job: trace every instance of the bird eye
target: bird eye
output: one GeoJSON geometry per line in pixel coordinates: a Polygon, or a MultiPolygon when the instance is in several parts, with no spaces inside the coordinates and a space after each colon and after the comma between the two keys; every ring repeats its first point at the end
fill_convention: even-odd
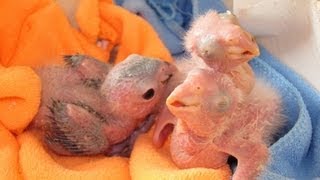
{"type": "Polygon", "coordinates": [[[217,110],[220,112],[224,112],[228,110],[229,110],[231,104],[231,100],[230,97],[226,96],[222,96],[221,98],[220,96],[216,104],[217,110]]]}
{"type": "Polygon", "coordinates": [[[143,97],[145,100],[149,100],[154,97],[155,92],[154,89],[150,88],[152,89],[148,89],[143,95],[143,97]]]}

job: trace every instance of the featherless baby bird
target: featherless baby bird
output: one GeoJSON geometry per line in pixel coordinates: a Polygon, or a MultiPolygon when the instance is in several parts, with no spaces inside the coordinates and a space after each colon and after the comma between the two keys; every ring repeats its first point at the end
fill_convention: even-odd
{"type": "Polygon", "coordinates": [[[167,99],[167,105],[169,110],[177,119],[177,121],[172,134],[170,147],[172,158],[178,167],[183,168],[203,167],[208,168],[218,168],[226,164],[230,154],[238,160],[238,164],[232,179],[236,180],[243,179],[252,179],[256,178],[268,161],[268,146],[272,143],[275,136],[284,124],[285,120],[282,110],[281,99],[276,90],[263,81],[259,79],[248,97],[244,98],[242,91],[237,88],[231,78],[225,74],[206,69],[195,69],[190,72],[185,81],[174,90],[167,99]]]}
{"type": "Polygon", "coordinates": [[[175,70],[175,66],[161,60],[137,55],[130,55],[122,62],[113,66],[87,56],[81,55],[74,55],[70,56],[65,56],[66,65],[62,67],[60,66],[49,66],[41,67],[36,70],[42,81],[42,97],[40,109],[31,127],[39,130],[44,143],[50,149],[56,153],[62,155],[90,155],[99,154],[129,156],[135,139],[139,133],[145,132],[150,129],[153,122],[153,114],[157,112],[159,104],[170,79],[175,70]]]}
{"type": "MultiPolygon", "coordinates": [[[[238,24],[235,16],[228,11],[224,13],[219,14],[214,11],[208,11],[207,13],[199,17],[193,22],[191,27],[186,34],[185,39],[185,48],[191,55],[190,57],[183,59],[177,60],[176,64],[178,71],[175,75],[170,83],[168,96],[176,86],[182,83],[189,71],[195,68],[210,68],[217,72],[223,73],[230,77],[236,87],[242,91],[244,98],[251,93],[255,83],[255,77],[251,68],[247,62],[254,57],[259,55],[259,49],[257,44],[253,37],[238,24]]],[[[165,141],[167,137],[172,131],[173,127],[176,122],[176,119],[165,106],[157,117],[153,140],[156,147],[161,147],[165,141]]]]}
{"type": "Polygon", "coordinates": [[[224,13],[218,13],[214,11],[208,11],[207,13],[197,18],[192,24],[191,28],[187,32],[185,38],[185,46],[186,50],[192,54],[193,56],[197,56],[204,60],[206,64],[214,69],[218,70],[222,72],[228,72],[239,65],[252,59],[260,54],[258,46],[253,36],[239,25],[236,17],[232,13],[228,11],[224,13]]]}
{"type": "Polygon", "coordinates": [[[253,36],[239,25],[236,17],[229,11],[220,14],[214,11],[208,11],[207,13],[199,17],[192,23],[191,28],[187,31],[184,42],[186,50],[191,53],[192,58],[205,62],[210,67],[217,71],[229,74],[235,82],[237,87],[241,88],[248,95],[254,86],[254,75],[251,68],[247,62],[260,54],[259,48],[253,36]]]}

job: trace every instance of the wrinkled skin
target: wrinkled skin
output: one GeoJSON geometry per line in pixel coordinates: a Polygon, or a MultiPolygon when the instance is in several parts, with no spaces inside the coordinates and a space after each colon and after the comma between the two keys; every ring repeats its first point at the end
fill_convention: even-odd
{"type": "MultiPolygon", "coordinates": [[[[248,96],[254,87],[255,79],[253,71],[247,62],[254,57],[259,55],[258,45],[250,34],[240,27],[235,16],[229,12],[218,14],[213,11],[209,11],[208,13],[196,19],[187,33],[185,39],[185,46],[187,51],[191,53],[191,57],[185,60],[179,60],[176,65],[178,67],[180,75],[176,75],[174,76],[170,86],[170,92],[184,80],[189,71],[195,68],[210,68],[215,71],[223,73],[229,76],[233,81],[235,86],[241,90],[244,96],[248,96]]],[[[157,117],[153,139],[153,144],[157,147],[161,147],[164,143],[167,137],[172,131],[173,128],[176,123],[176,119],[165,106],[157,117]]]]}
{"type": "Polygon", "coordinates": [[[228,74],[233,77],[233,80],[237,87],[241,88],[246,94],[250,93],[254,85],[254,80],[255,82],[253,71],[247,62],[260,54],[258,46],[252,35],[250,34],[239,25],[235,16],[229,12],[219,14],[213,11],[209,11],[195,20],[185,36],[185,47],[191,54],[193,58],[203,61],[210,67],[217,71],[228,74]]]}
{"type": "Polygon", "coordinates": [[[57,154],[66,155],[90,155],[103,153],[110,156],[117,155],[128,156],[131,151],[133,143],[138,134],[149,130],[153,122],[152,114],[156,113],[157,107],[162,99],[168,83],[176,67],[161,60],[144,57],[137,55],[131,55],[122,62],[112,67],[109,65],[89,57],[81,55],[75,55],[73,56],[64,56],[67,63],[65,67],[53,66],[42,67],[36,70],[42,81],[42,99],[39,111],[35,118],[31,128],[39,129],[43,138],[44,143],[57,154]]]}
{"type": "Polygon", "coordinates": [[[156,115],[155,120],[155,126],[153,134],[153,142],[154,146],[158,148],[162,147],[168,137],[172,131],[177,121],[176,117],[168,110],[168,108],[165,103],[166,99],[179,84],[183,83],[187,76],[188,72],[195,68],[209,68],[208,66],[201,61],[197,61],[193,59],[181,59],[176,61],[176,64],[177,70],[172,77],[169,83],[168,82],[168,87],[165,93],[164,97],[163,102],[159,108],[160,109],[158,114],[156,115]]]}
{"type": "Polygon", "coordinates": [[[243,179],[255,179],[268,160],[268,146],[272,141],[273,135],[278,132],[284,123],[284,119],[281,108],[281,100],[278,94],[270,87],[260,80],[256,84],[254,88],[248,97],[244,99],[243,93],[234,84],[231,78],[225,74],[214,72],[207,69],[196,69],[191,71],[186,80],[173,91],[168,98],[166,103],[170,112],[177,118],[177,122],[173,131],[171,139],[171,152],[172,158],[178,167],[183,168],[201,167],[210,168],[218,168],[226,164],[229,155],[234,156],[238,161],[238,166],[232,178],[236,180],[243,179]]]}
{"type": "Polygon", "coordinates": [[[222,72],[227,72],[241,64],[248,61],[254,57],[259,55],[259,48],[252,35],[239,26],[237,22],[236,17],[228,11],[225,13],[219,14],[213,11],[209,11],[204,15],[198,18],[193,22],[192,26],[188,31],[185,38],[185,46],[188,51],[204,60],[206,64],[211,67],[222,72]]]}

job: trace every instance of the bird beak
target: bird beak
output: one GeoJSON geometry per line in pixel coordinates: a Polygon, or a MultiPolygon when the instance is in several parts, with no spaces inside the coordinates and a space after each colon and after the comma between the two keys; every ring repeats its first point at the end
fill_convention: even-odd
{"type": "Polygon", "coordinates": [[[167,99],[166,104],[170,111],[174,114],[174,112],[178,111],[184,109],[182,110],[190,109],[190,110],[200,106],[200,99],[196,92],[191,92],[187,91],[191,88],[186,87],[182,84],[183,85],[178,86],[170,95],[167,99]]]}
{"type": "Polygon", "coordinates": [[[242,62],[246,62],[250,60],[255,57],[260,55],[260,51],[258,45],[253,37],[248,33],[243,31],[239,35],[239,39],[238,39],[236,44],[232,45],[232,43],[227,49],[227,55],[229,59],[234,60],[240,61],[242,62]]]}

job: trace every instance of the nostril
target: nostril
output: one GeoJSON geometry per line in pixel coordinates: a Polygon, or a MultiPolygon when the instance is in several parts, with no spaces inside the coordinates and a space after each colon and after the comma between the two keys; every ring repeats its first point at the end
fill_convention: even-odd
{"type": "Polygon", "coordinates": [[[185,107],[186,105],[180,101],[177,100],[173,102],[169,105],[176,107],[185,107]]]}

